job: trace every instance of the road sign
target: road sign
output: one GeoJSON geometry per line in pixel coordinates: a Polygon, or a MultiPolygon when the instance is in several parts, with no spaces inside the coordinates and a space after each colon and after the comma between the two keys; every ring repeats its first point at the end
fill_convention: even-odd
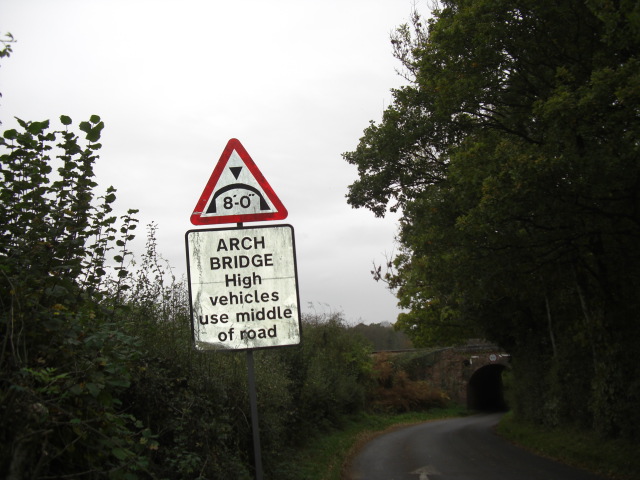
{"type": "Polygon", "coordinates": [[[239,223],[252,221],[279,220],[286,218],[288,214],[286,209],[239,140],[234,138],[229,140],[204,189],[191,216],[191,223],[195,225],[204,225],[228,223],[239,223]]]}
{"type": "Polygon", "coordinates": [[[293,227],[289,224],[246,228],[206,229],[188,231],[186,235],[188,279],[194,344],[200,350],[221,349],[244,350],[300,344],[300,312],[293,227]]]}

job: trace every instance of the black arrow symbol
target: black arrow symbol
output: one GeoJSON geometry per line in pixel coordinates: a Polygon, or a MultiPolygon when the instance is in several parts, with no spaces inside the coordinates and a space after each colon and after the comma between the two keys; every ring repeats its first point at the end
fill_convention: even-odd
{"type": "Polygon", "coordinates": [[[230,167],[230,169],[236,180],[237,180],[241,171],[243,167],[230,167]]]}

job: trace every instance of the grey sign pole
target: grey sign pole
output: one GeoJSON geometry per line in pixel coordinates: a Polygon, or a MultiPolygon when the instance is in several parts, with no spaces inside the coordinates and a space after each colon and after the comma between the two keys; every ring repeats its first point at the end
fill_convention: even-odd
{"type": "MultiPolygon", "coordinates": [[[[256,386],[255,375],[255,369],[254,358],[252,349],[248,349],[246,354],[248,375],[248,389],[250,404],[250,410],[252,425],[252,430],[254,454],[254,461],[256,480],[263,480],[263,473],[260,436],[256,386]]],[[[243,223],[238,223],[237,228],[243,228],[243,223]]]]}
{"type": "Polygon", "coordinates": [[[253,436],[254,458],[256,474],[256,480],[263,480],[263,471],[261,453],[261,449],[259,425],[256,388],[253,350],[249,349],[247,353],[248,383],[253,436]]]}
{"type": "Polygon", "coordinates": [[[238,223],[236,228],[187,231],[186,235],[187,259],[187,270],[194,346],[200,350],[246,350],[249,400],[251,417],[256,480],[263,480],[263,476],[254,355],[252,350],[301,344],[301,325],[293,226],[287,225],[278,225],[244,228],[242,223],[238,223]]]}
{"type": "Polygon", "coordinates": [[[288,212],[238,139],[230,139],[212,173],[191,216],[191,223],[195,225],[207,225],[238,222],[237,229],[219,229],[211,236],[211,230],[189,231],[186,235],[187,259],[187,274],[189,281],[189,295],[194,345],[198,350],[225,349],[247,349],[248,385],[252,425],[256,480],[263,480],[262,464],[253,349],[293,345],[299,345],[301,325],[293,228],[289,225],[248,229],[246,235],[241,238],[230,232],[242,230],[243,221],[279,220],[287,218],[288,212]]]}

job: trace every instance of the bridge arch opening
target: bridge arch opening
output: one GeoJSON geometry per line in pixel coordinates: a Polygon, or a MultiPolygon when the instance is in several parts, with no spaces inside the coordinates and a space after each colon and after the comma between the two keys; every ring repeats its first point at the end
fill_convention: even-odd
{"type": "Polygon", "coordinates": [[[480,368],[473,373],[467,385],[467,408],[471,410],[488,411],[503,411],[508,409],[504,396],[504,389],[502,379],[502,374],[506,367],[500,364],[490,364],[480,368]]]}

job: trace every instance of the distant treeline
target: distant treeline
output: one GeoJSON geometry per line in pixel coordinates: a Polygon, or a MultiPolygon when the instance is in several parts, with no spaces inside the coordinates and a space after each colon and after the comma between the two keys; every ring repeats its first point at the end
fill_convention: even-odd
{"type": "Polygon", "coordinates": [[[413,348],[412,343],[407,334],[402,331],[395,330],[392,324],[388,323],[382,323],[368,324],[360,323],[350,329],[363,336],[371,344],[374,351],[401,350],[413,348]]]}

